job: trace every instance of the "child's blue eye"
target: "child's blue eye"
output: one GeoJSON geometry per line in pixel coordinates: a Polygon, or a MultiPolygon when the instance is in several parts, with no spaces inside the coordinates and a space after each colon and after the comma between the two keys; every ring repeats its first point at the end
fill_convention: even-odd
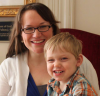
{"type": "Polygon", "coordinates": [[[66,59],[68,58],[65,57],[61,58],[61,60],[68,60],[66,59]]]}
{"type": "Polygon", "coordinates": [[[53,59],[50,59],[46,61],[50,62],[53,62],[55,60],[53,59]]]}

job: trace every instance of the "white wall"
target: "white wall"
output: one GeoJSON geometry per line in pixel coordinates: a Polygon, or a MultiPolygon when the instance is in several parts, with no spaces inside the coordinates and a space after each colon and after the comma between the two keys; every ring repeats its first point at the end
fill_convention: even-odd
{"type": "Polygon", "coordinates": [[[9,43],[5,42],[6,43],[0,42],[0,64],[6,57],[6,55],[9,43]]]}
{"type": "Polygon", "coordinates": [[[87,31],[95,34],[99,34],[100,36],[100,0],[75,0],[75,18],[74,16],[75,20],[75,25],[74,25],[76,29],[79,29],[87,31]]]}
{"type": "MultiPolygon", "coordinates": [[[[8,47],[9,43],[8,41],[6,42],[4,42],[0,41],[0,65],[1,63],[4,59],[5,59],[8,47]]],[[[14,21],[14,17],[0,17],[0,21],[2,22],[3,21],[14,21]]]]}
{"type": "Polygon", "coordinates": [[[24,0],[0,0],[0,6],[6,6],[9,5],[7,6],[12,5],[24,5],[24,0]]]}

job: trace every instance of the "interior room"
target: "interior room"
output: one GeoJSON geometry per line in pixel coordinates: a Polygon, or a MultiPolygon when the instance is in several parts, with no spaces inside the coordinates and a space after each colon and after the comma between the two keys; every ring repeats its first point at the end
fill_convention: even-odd
{"type": "MultiPolygon", "coordinates": [[[[82,40],[83,44],[83,55],[85,55],[90,61],[93,65],[97,73],[99,81],[100,83],[100,70],[99,66],[100,62],[100,0],[6,0],[6,2],[5,4],[5,0],[0,0],[0,24],[2,24],[2,22],[13,22],[17,13],[17,10],[23,5],[33,2],[38,2],[42,3],[46,5],[51,9],[54,14],[56,18],[56,20],[60,21],[60,23],[58,25],[60,29],[61,32],[69,32],[74,35],[78,38],[82,40]],[[11,11],[11,12],[9,11],[10,9],[11,11]]],[[[0,39],[0,65],[6,57],[6,55],[9,43],[9,40],[3,39],[5,40],[0,39]]],[[[2,33],[2,29],[0,26],[0,34],[2,33]]],[[[99,85],[100,87],[100,84],[99,85]]]]}

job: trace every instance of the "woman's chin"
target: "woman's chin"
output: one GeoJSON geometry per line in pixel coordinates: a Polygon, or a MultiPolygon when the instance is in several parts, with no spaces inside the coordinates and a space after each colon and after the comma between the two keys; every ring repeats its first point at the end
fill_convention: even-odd
{"type": "Polygon", "coordinates": [[[34,53],[43,53],[43,49],[36,49],[38,50],[34,50],[34,53]]]}

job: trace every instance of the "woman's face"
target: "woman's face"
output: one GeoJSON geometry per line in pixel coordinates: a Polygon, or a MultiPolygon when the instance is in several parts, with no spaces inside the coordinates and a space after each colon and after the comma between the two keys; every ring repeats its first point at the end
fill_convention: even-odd
{"type": "MultiPolygon", "coordinates": [[[[30,52],[41,53],[43,52],[44,45],[48,39],[52,37],[53,35],[53,29],[51,26],[48,31],[44,32],[40,32],[36,29],[34,33],[27,34],[22,31],[22,35],[21,33],[22,37],[22,39],[25,45],[29,50],[30,52]]],[[[46,21],[34,10],[29,10],[25,12],[22,17],[22,29],[25,28],[29,29],[33,27],[37,28],[38,27],[46,25],[50,25],[50,23],[46,21]]]]}

